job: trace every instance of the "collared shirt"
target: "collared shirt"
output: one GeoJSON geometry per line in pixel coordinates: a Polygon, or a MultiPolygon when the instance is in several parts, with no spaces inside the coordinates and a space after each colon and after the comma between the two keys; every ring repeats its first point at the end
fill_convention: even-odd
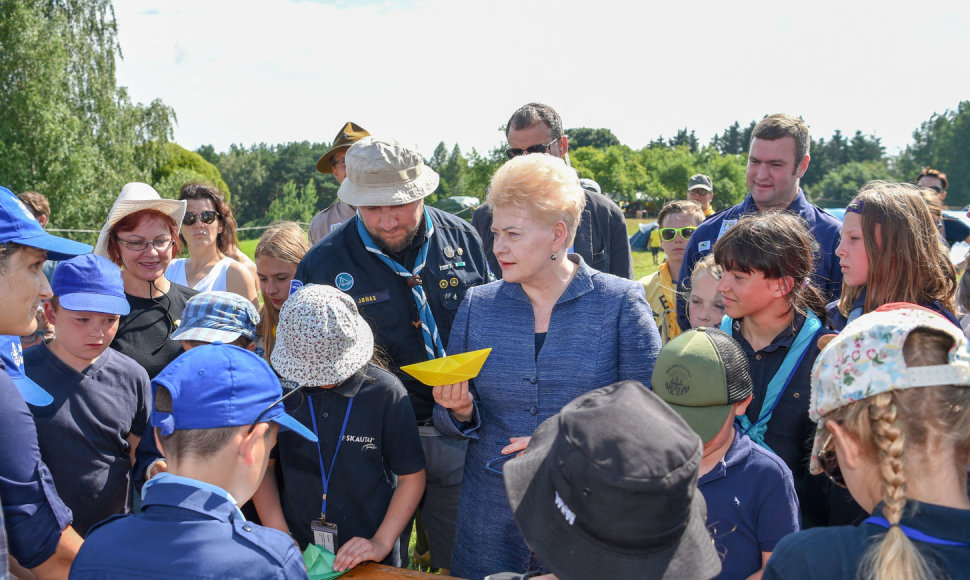
{"type": "Polygon", "coordinates": [[[792,473],[779,457],[752,442],[750,438],[735,429],[733,442],[725,455],[717,465],[699,479],[698,486],[707,503],[707,527],[714,539],[718,553],[723,555],[721,579],[746,578],[762,567],[762,552],[771,552],[782,538],[799,530],[799,504],[795,493],[792,473]]]}
{"type": "Polygon", "coordinates": [[[646,298],[651,308],[660,333],[661,340],[664,345],[671,339],[682,333],[676,317],[676,284],[672,281],[668,261],[664,261],[659,267],[657,272],[643,278],[639,281],[643,286],[646,294],[646,298]]]}
{"type": "MultiPolygon", "coordinates": [[[[393,271],[363,245],[356,224],[360,217],[355,217],[311,249],[299,264],[295,278],[306,284],[315,283],[334,286],[350,295],[374,332],[376,345],[388,356],[391,371],[401,380],[411,399],[417,420],[424,421],[430,418],[434,403],[430,388],[400,370],[400,366],[428,360],[415,298],[407,279],[393,271]]],[[[447,342],[453,320],[467,289],[487,281],[487,266],[480,238],[466,221],[435,208],[425,206],[435,229],[431,237],[425,268],[421,271],[422,284],[441,338],[447,342]]],[[[420,232],[410,247],[393,257],[405,267],[412,268],[417,251],[424,239],[420,232]]]]}
{"type": "MultiPolygon", "coordinates": [[[[815,268],[812,279],[821,291],[826,301],[837,299],[841,295],[842,275],[840,262],[835,253],[840,237],[841,221],[809,202],[800,188],[798,193],[786,211],[797,215],[805,220],[818,245],[814,253],[815,268]]],[[[741,204],[736,205],[713,215],[700,224],[688,242],[681,269],[679,290],[683,297],[685,292],[684,281],[689,280],[694,264],[710,252],[722,233],[734,225],[742,216],[759,212],[750,193],[741,204]]],[[[680,298],[677,305],[679,325],[683,328],[689,328],[689,323],[686,300],[680,298]]]]}
{"type": "Polygon", "coordinates": [[[72,566],[70,575],[72,579],[150,578],[154,579],[205,578],[261,579],[268,578],[307,578],[300,550],[285,533],[244,521],[231,496],[225,490],[191,479],[162,475],[146,484],[141,513],[114,517],[92,527],[72,566]]]}
{"type": "MultiPolygon", "coordinates": [[[[817,528],[790,535],[779,542],[762,577],[766,580],[780,580],[856,578],[859,563],[866,550],[877,537],[885,534],[886,528],[873,524],[865,523],[860,525],[817,528]]],[[[904,509],[901,524],[939,539],[966,544],[970,542],[970,510],[962,510],[909,500],[904,509]]],[[[970,570],[970,549],[966,546],[947,546],[914,539],[917,549],[933,563],[941,568],[942,576],[954,579],[965,578],[970,570]]],[[[873,514],[882,515],[883,503],[873,509],[873,514]]]]}
{"type": "Polygon", "coordinates": [[[142,489],[143,498],[149,496],[149,490],[154,486],[160,484],[179,484],[196,488],[214,494],[223,498],[235,507],[236,505],[235,516],[241,521],[245,521],[245,516],[238,508],[238,503],[232,495],[226,490],[220,487],[207,482],[173,474],[166,472],[161,472],[146,483],[142,489]]]}
{"type": "Polygon", "coordinates": [[[63,529],[72,522],[72,513],[59,498],[51,474],[41,458],[34,422],[26,403],[0,361],[0,459],[0,496],[6,528],[9,553],[28,569],[39,566],[54,554],[63,529]]]}
{"type": "MultiPolygon", "coordinates": [[[[306,440],[289,431],[280,432],[275,453],[278,457],[277,470],[283,512],[292,535],[303,548],[313,539],[309,522],[320,517],[322,485],[319,460],[329,471],[350,397],[354,402],[328,485],[326,520],[338,526],[337,548],[354,537],[372,538],[383,520],[396,486],[396,476],[416,473],[426,466],[412,407],[403,387],[391,373],[369,364],[333,389],[307,388],[304,393],[313,403],[320,445],[306,440]]],[[[294,397],[286,400],[287,412],[307,427],[313,429],[309,404],[294,397]]]]}

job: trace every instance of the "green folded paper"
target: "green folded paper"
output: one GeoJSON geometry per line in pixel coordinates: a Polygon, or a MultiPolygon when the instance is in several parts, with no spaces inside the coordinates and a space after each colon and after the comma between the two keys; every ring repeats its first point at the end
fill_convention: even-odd
{"type": "Polygon", "coordinates": [[[335,555],[328,550],[314,544],[309,544],[307,548],[303,553],[303,559],[310,580],[329,580],[340,576],[346,572],[338,572],[333,570],[335,555]]]}

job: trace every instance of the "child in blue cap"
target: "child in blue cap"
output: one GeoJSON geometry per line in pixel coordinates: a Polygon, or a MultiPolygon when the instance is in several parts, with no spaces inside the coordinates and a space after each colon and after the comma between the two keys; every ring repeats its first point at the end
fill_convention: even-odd
{"type": "Polygon", "coordinates": [[[93,526],[71,569],[71,578],[127,578],[136,577],[169,578],[308,578],[298,546],[284,533],[247,522],[237,506],[250,498],[262,479],[279,429],[288,429],[313,442],[315,435],[284,412],[282,387],[267,363],[254,353],[232,345],[212,344],[194,348],[174,360],[152,381],[153,403],[151,418],[158,444],[166,456],[169,469],[144,484],[141,513],[115,517],[93,526]]]}
{"type": "Polygon", "coordinates": [[[148,373],[132,359],[109,347],[118,329],[120,317],[129,313],[120,268],[105,258],[90,253],[60,262],[51,277],[53,296],[44,305],[46,318],[59,329],[52,341],[38,344],[24,353],[26,375],[54,396],[54,403],[46,406],[30,406],[35,422],[41,454],[52,473],[59,495],[74,513],[74,527],[82,536],[94,524],[112,515],[130,511],[129,477],[135,449],[147,426],[150,390],[148,373]]]}
{"type": "MultiPolygon", "coordinates": [[[[40,577],[65,576],[81,540],[71,526],[72,513],[59,498],[49,471],[40,456],[34,423],[26,403],[8,374],[5,362],[0,368],[0,494],[3,504],[3,525],[0,529],[0,576],[6,576],[7,553],[21,565],[40,577]]],[[[46,258],[62,260],[91,251],[90,246],[50,235],[40,225],[26,206],[8,189],[0,187],[0,296],[4,297],[0,315],[0,335],[26,336],[37,330],[36,313],[39,303],[51,297],[51,289],[42,269],[46,258]]]]}

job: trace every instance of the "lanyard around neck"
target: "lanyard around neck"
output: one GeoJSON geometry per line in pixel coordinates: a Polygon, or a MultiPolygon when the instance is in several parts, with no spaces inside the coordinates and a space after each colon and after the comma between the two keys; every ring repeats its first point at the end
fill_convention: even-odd
{"type": "MultiPolygon", "coordinates": [[[[925,533],[908,526],[897,524],[906,536],[910,539],[932,544],[938,545],[960,547],[970,546],[970,544],[966,543],[942,539],[925,533]]],[[[889,529],[890,525],[887,519],[875,516],[871,516],[863,522],[889,529]]]]}
{"type": "Polygon", "coordinates": [[[322,490],[321,519],[325,519],[327,500],[327,495],[328,485],[334,470],[337,455],[344,437],[345,431],[349,418],[354,399],[352,396],[349,400],[337,442],[334,451],[329,472],[325,471],[321,445],[317,426],[316,417],[312,397],[308,397],[309,407],[311,419],[314,435],[317,435],[317,442],[318,454],[322,483],[322,490]]]}

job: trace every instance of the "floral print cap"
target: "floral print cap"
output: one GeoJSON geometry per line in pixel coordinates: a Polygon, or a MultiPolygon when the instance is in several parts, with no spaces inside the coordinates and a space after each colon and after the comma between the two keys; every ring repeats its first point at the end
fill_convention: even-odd
{"type": "Polygon", "coordinates": [[[929,309],[909,303],[889,303],[849,323],[820,353],[812,369],[811,381],[812,387],[809,411],[810,418],[818,424],[810,462],[810,471],[814,474],[822,473],[816,457],[822,445],[822,433],[825,415],[834,410],[863,399],[892,390],[942,385],[970,385],[970,352],[966,338],[961,329],[939,314],[929,309]],[[910,332],[918,328],[929,328],[945,333],[955,340],[948,354],[949,364],[907,368],[903,355],[903,345],[910,332]]]}

